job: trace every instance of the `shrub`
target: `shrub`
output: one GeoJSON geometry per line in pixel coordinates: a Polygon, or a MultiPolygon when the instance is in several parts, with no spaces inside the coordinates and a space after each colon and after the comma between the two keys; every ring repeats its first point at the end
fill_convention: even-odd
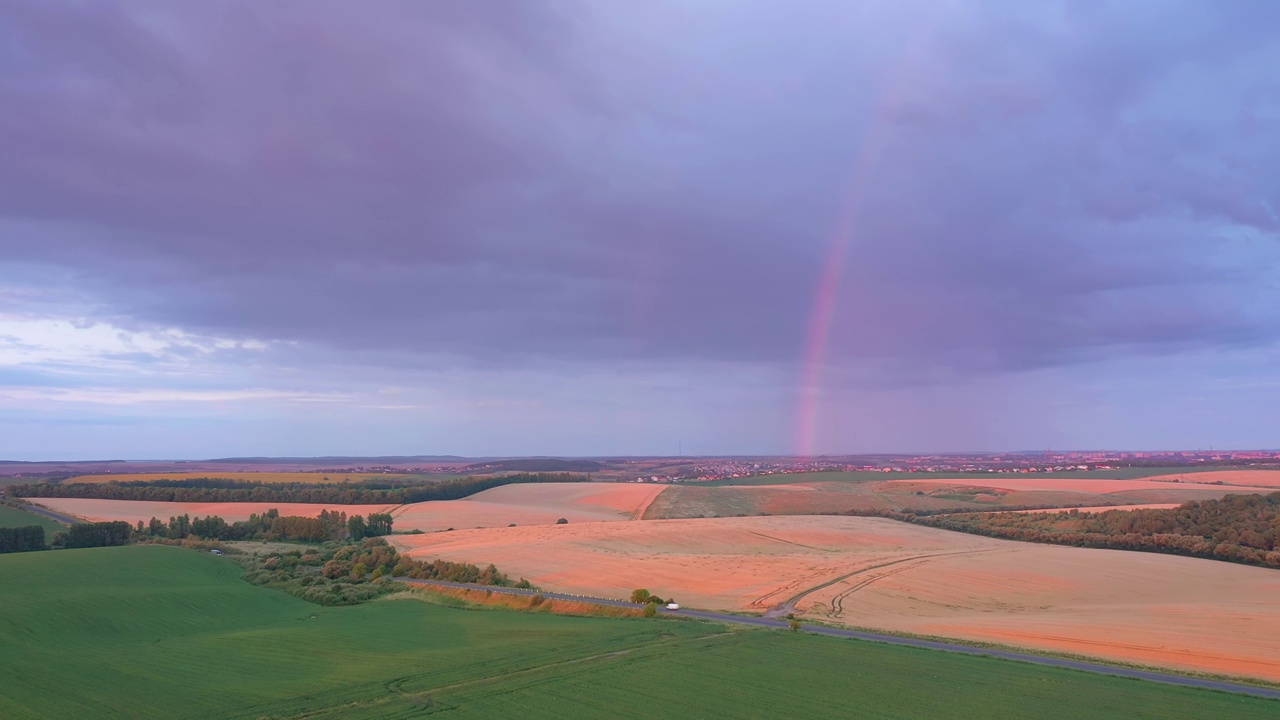
{"type": "Polygon", "coordinates": [[[657,606],[654,602],[650,602],[645,605],[643,612],[643,617],[650,618],[657,616],[657,606]]]}

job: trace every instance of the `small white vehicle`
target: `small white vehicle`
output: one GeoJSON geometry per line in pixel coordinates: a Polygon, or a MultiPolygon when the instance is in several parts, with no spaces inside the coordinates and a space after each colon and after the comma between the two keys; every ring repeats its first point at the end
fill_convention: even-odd
{"type": "Polygon", "coordinates": [[[679,610],[680,606],[678,603],[672,602],[666,605],[666,610],[679,610]]]}

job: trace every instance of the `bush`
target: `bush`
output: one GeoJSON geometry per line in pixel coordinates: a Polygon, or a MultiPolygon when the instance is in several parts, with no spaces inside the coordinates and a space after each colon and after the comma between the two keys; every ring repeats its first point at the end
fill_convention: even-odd
{"type": "Polygon", "coordinates": [[[557,519],[556,524],[567,524],[568,520],[567,519],[562,517],[562,518],[557,519]]]}
{"type": "Polygon", "coordinates": [[[650,618],[657,616],[657,606],[654,602],[650,602],[645,605],[643,612],[643,617],[650,618]]]}

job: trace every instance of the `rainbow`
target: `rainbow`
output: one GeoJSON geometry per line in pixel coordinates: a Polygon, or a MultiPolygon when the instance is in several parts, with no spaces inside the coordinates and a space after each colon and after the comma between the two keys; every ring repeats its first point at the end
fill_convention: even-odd
{"type": "Polygon", "coordinates": [[[876,100],[872,117],[863,139],[851,176],[849,190],[828,243],[826,253],[816,288],[804,346],[802,375],[798,393],[795,430],[795,452],[802,457],[813,457],[824,365],[842,277],[851,245],[857,230],[857,223],[867,184],[877,166],[884,147],[883,137],[888,121],[887,112],[896,105],[909,84],[907,80],[922,54],[923,42],[935,23],[930,23],[928,27],[920,29],[913,42],[907,44],[900,61],[876,100]]]}

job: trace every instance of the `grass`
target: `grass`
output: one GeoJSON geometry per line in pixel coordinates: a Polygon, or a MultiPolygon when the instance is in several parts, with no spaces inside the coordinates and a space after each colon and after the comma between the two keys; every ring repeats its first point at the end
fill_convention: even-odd
{"type": "Polygon", "coordinates": [[[1246,467],[1221,466],[1165,467],[1119,468],[1107,470],[1085,470],[1061,472],[1039,472],[1022,475],[986,473],[938,472],[892,472],[868,471],[797,473],[786,473],[722,479],[698,484],[706,487],[759,485],[777,485],[822,482],[861,482],[897,480],[989,479],[993,477],[1005,477],[1103,479],[1138,479],[1150,477],[1216,471],[1237,471],[1251,469],[1246,467]]]}
{"type": "Polygon", "coordinates": [[[43,516],[42,516],[5,505],[0,505],[0,527],[18,527],[38,525],[44,528],[46,541],[51,540],[53,533],[68,529],[63,525],[43,516]]]}
{"type": "Polygon", "coordinates": [[[522,612],[597,617],[626,618],[637,618],[642,616],[642,610],[638,608],[611,606],[591,602],[557,599],[531,595],[517,595],[478,589],[409,585],[405,591],[398,594],[393,599],[406,599],[463,609],[517,610],[522,612]]]}
{"type": "Polygon", "coordinates": [[[324,608],[241,581],[238,567],[227,559],[167,546],[131,547],[0,555],[0,716],[10,720],[71,717],[186,718],[407,718],[447,711],[450,718],[754,718],[801,717],[1273,718],[1280,712],[1279,702],[983,658],[799,634],[752,630],[729,632],[719,625],[676,621],[569,617],[490,610],[476,611],[386,599],[354,607],[324,608]]]}

